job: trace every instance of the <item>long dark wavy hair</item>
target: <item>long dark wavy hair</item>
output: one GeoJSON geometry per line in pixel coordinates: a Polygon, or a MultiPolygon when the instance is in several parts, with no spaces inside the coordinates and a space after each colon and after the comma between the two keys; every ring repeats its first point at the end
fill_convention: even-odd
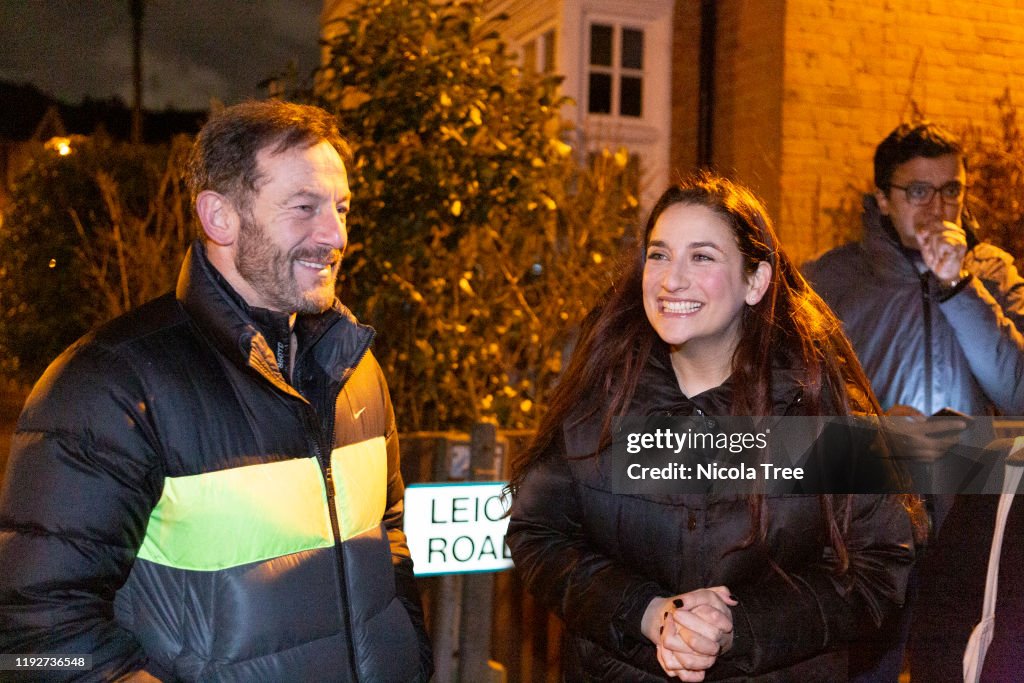
{"type": "MultiPolygon", "coordinates": [[[[759,303],[744,308],[739,341],[733,357],[731,415],[764,416],[773,414],[772,371],[781,355],[802,383],[805,414],[817,415],[879,414],[878,403],[837,318],[805,280],[782,249],[764,206],[749,190],[707,171],[690,177],[665,191],[653,208],[631,258],[625,264],[616,282],[587,318],[568,367],[552,395],[532,445],[513,459],[509,490],[514,495],[532,465],[551,452],[567,419],[577,423],[601,414],[600,450],[609,446],[612,419],[627,413],[636,393],[638,382],[655,346],[663,343],[651,325],[643,307],[642,282],[649,238],[657,220],[668,207],[677,204],[704,206],[724,220],[734,234],[748,277],[763,261],[771,265],[771,280],[759,303]]],[[[848,526],[850,510],[848,496],[821,495],[821,505],[840,574],[846,570],[848,559],[843,537],[848,526]]],[[[749,497],[752,526],[747,545],[765,537],[767,530],[766,499],[755,493],[749,497]]]]}

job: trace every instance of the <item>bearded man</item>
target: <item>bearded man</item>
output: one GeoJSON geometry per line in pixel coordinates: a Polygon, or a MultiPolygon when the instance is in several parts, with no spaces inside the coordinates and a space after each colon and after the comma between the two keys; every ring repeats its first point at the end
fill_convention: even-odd
{"type": "Polygon", "coordinates": [[[319,108],[265,100],[232,106],[213,116],[196,139],[187,173],[203,235],[186,256],[176,289],[80,339],[52,364],[33,390],[19,419],[0,503],[0,652],[39,655],[90,655],[86,670],[46,673],[100,680],[257,680],[426,681],[430,675],[430,650],[402,526],[403,494],[395,420],[385,380],[370,350],[374,330],[359,324],[335,296],[335,284],[347,240],[346,220],[351,198],[345,163],[351,155],[331,116],[319,108]]]}

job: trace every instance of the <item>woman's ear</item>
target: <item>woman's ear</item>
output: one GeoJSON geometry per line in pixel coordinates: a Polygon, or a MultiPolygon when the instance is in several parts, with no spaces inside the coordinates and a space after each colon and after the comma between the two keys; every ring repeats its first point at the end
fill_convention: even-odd
{"type": "Polygon", "coordinates": [[[197,195],[196,202],[196,211],[205,233],[213,243],[222,246],[232,245],[236,241],[239,225],[239,217],[232,202],[226,196],[211,190],[204,190],[197,195]]]}
{"type": "Polygon", "coordinates": [[[753,306],[760,302],[767,290],[772,278],[772,265],[766,261],[760,261],[754,272],[749,275],[747,280],[748,286],[748,290],[744,301],[749,305],[753,306]]]}

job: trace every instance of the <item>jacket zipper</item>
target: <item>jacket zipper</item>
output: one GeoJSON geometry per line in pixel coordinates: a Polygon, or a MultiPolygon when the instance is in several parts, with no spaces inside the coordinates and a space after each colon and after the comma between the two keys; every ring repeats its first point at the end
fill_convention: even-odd
{"type": "Polygon", "coordinates": [[[338,397],[352,374],[368,353],[373,337],[371,336],[356,359],[340,382],[327,405],[329,409],[327,428],[321,432],[315,408],[312,404],[307,403],[307,421],[314,426],[314,451],[321,468],[326,490],[328,507],[334,538],[334,549],[339,577],[344,597],[343,616],[348,636],[346,640],[351,668],[356,681],[360,680],[356,662],[356,658],[348,592],[347,575],[341,550],[340,523],[337,510],[332,466],[330,461],[333,442],[333,434],[336,418],[336,405],[338,397]]]}
{"type": "Polygon", "coordinates": [[[933,390],[932,343],[932,315],[928,284],[927,273],[920,275],[923,311],[924,337],[924,367],[925,375],[924,379],[925,391],[924,399],[925,415],[933,415],[932,397],[933,390]]]}

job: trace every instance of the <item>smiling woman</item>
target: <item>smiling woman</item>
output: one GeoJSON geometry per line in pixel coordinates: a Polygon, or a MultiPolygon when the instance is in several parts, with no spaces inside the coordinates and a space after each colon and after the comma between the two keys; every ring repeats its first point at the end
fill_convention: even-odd
{"type": "Polygon", "coordinates": [[[677,203],[667,207],[657,219],[650,234],[643,274],[643,302],[648,319],[660,338],[670,347],[670,356],[682,390],[690,396],[720,384],[731,374],[732,358],[740,337],[742,311],[745,305],[756,305],[764,295],[771,277],[772,267],[768,261],[758,261],[751,270],[745,263],[729,224],[711,209],[700,205],[677,203]]]}
{"type": "Polygon", "coordinates": [[[672,676],[684,680],[846,680],[846,645],[857,633],[859,615],[869,615],[875,622],[900,606],[913,553],[913,525],[902,497],[877,495],[617,495],[606,468],[611,459],[611,418],[622,416],[754,415],[809,416],[878,411],[866,379],[834,316],[801,277],[781,247],[762,204],[748,190],[706,173],[667,190],[656,204],[642,234],[633,261],[599,307],[593,311],[531,447],[513,465],[513,501],[507,543],[529,589],[568,624],[567,680],[659,681],[672,676]]]}

